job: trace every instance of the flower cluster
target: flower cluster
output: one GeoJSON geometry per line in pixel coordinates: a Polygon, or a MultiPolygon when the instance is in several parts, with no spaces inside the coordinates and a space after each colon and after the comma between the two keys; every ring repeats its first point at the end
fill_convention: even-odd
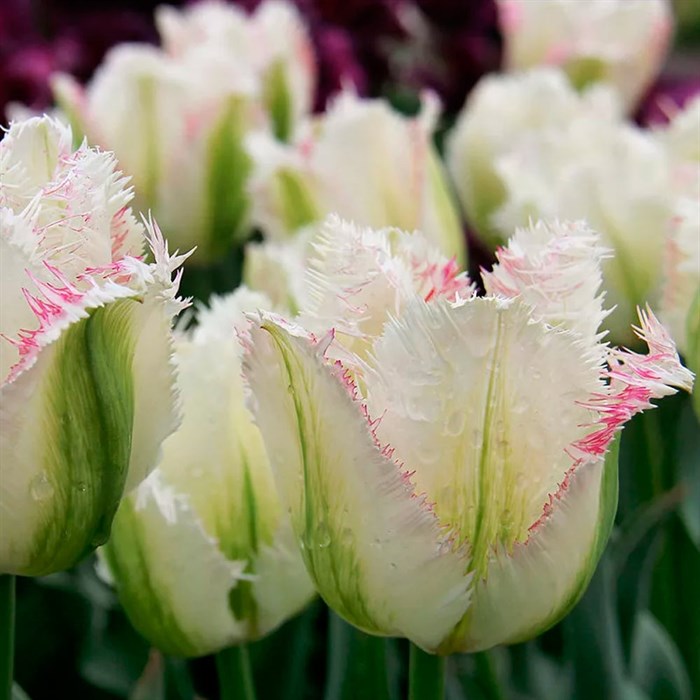
{"type": "MultiPolygon", "coordinates": [[[[527,641],[560,621],[584,595],[613,530],[618,502],[618,457],[637,456],[635,431],[652,430],[634,417],[681,389],[691,393],[700,361],[700,97],[668,111],[666,122],[648,128],[628,120],[664,58],[673,26],[665,0],[498,0],[473,16],[474,26],[501,21],[505,69],[480,80],[452,124],[435,92],[423,90],[408,114],[364,92],[393,74],[405,88],[428,82],[451,101],[469,88],[474,71],[455,69],[476,31],[455,3],[400,0],[372,3],[251,1],[244,10],[220,0],[204,0],[181,9],[163,5],[154,14],[160,43],[116,45],[87,85],[64,73],[54,73],[55,116],[21,116],[0,140],[0,608],[12,575],[40,576],[70,569],[97,549],[98,571],[113,587],[133,627],[160,653],[188,658],[217,653],[222,698],[251,696],[243,646],[274,631],[319,595],[337,615],[367,634],[409,639],[413,655],[449,655],[527,641]],[[324,59],[324,41],[375,68],[341,84],[328,104],[316,98],[335,67],[324,59]],[[477,240],[493,259],[468,269],[467,242],[477,240]],[[369,26],[377,30],[366,42],[321,28],[369,26]],[[181,277],[198,299],[192,312],[178,294],[181,277]],[[225,666],[229,646],[242,667],[225,666]]],[[[700,408],[700,391],[668,403],[679,427],[649,437],[651,496],[678,508],[686,544],[699,545],[700,521],[676,448],[700,408]]],[[[415,667],[409,675],[410,697],[439,697],[426,690],[415,667]]],[[[500,39],[490,29],[478,49],[492,60],[500,39]]],[[[7,670],[0,638],[0,687],[12,687],[7,670]]]]}

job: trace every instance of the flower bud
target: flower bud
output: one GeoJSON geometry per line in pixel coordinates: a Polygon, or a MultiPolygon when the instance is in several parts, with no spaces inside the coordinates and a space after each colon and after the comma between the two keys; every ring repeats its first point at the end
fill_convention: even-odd
{"type": "Polygon", "coordinates": [[[253,408],[307,568],[324,600],[346,620],[372,634],[406,637],[425,650],[439,653],[470,652],[529,639],[559,621],[583,594],[610,534],[617,502],[616,435],[631,416],[651,406],[650,400],[692,387],[693,374],[681,366],[672,341],[650,311],[640,312],[640,336],[651,348],[647,356],[608,347],[597,330],[606,313],[600,293],[602,249],[597,235],[583,223],[536,224],[517,232],[491,273],[484,273],[485,297],[476,297],[468,280],[445,258],[424,263],[413,253],[427,246],[417,235],[365,231],[331,220],[311,275],[317,295],[316,306],[297,326],[267,312],[253,320],[243,367],[254,397],[253,408]]]}
{"type": "Polygon", "coordinates": [[[565,72],[574,86],[580,89],[596,82],[607,82],[617,90],[628,111],[632,111],[660,70],[672,35],[673,23],[669,3],[665,0],[607,0],[600,2],[585,0],[498,0],[499,20],[504,39],[505,63],[508,70],[521,70],[540,65],[558,66],[565,72]]]}
{"type": "Polygon", "coordinates": [[[486,171],[498,190],[498,201],[485,199],[487,222],[502,236],[536,218],[586,219],[601,235],[603,243],[615,252],[604,263],[604,285],[609,303],[616,307],[605,323],[616,342],[635,343],[630,327],[635,320],[635,307],[656,302],[661,276],[660,262],[673,206],[673,188],[669,158],[653,135],[617,118],[613,109],[600,113],[595,107],[597,101],[605,99],[608,105],[613,104],[610,93],[600,87],[580,97],[552,74],[540,73],[522,77],[494,78],[482,94],[499,93],[506,102],[510,96],[511,111],[517,115],[517,128],[507,133],[474,169],[474,153],[469,153],[468,144],[478,139],[487,114],[487,100],[477,98],[472,105],[468,105],[451,145],[453,163],[466,182],[482,182],[486,171]],[[537,87],[559,83],[556,101],[568,107],[560,112],[560,119],[528,122],[522,115],[532,111],[526,101],[538,99],[537,87]],[[580,108],[567,111],[576,104],[580,108]]]}
{"type": "Polygon", "coordinates": [[[410,118],[400,115],[380,100],[363,100],[346,91],[338,97],[326,113],[307,125],[293,146],[286,147],[262,136],[251,137],[249,144],[255,167],[251,188],[254,205],[253,218],[265,232],[278,238],[288,236],[303,226],[318,222],[332,212],[361,224],[379,228],[395,226],[406,230],[421,229],[432,242],[446,253],[463,260],[466,254],[464,239],[449,187],[432,140],[437,114],[437,104],[429,97],[425,98],[420,115],[410,118]]]}
{"type": "Polygon", "coordinates": [[[266,298],[242,288],[227,297],[215,298],[210,309],[200,310],[198,327],[176,337],[176,359],[183,412],[182,426],[163,444],[163,458],[158,468],[121,506],[114,521],[113,536],[102,552],[122,604],[135,627],[155,646],[169,654],[189,657],[212,653],[230,645],[260,638],[301,609],[310,599],[314,591],[300,557],[287,515],[279,501],[261,436],[245,406],[241,370],[242,349],[236,337],[236,328],[244,323],[243,313],[270,306],[266,298]]]}
{"type": "Polygon", "coordinates": [[[112,156],[83,146],[74,151],[70,129],[47,117],[12,124],[0,146],[0,257],[1,270],[0,339],[1,408],[0,413],[0,530],[0,572],[24,575],[43,575],[68,568],[108,538],[113,517],[123,493],[135,487],[155,465],[162,440],[177,426],[171,361],[171,317],[184,306],[175,297],[178,279],[170,278],[184,257],[170,257],[157,227],[149,223],[149,241],[155,262],[147,264],[141,260],[145,239],[143,226],[135,220],[128,205],[132,195],[112,156]]]}
{"type": "Polygon", "coordinates": [[[299,118],[308,111],[313,92],[314,68],[309,45],[295,11],[277,2],[265,2],[250,19],[234,6],[208,1],[182,11],[163,6],[156,16],[164,47],[130,44],[114,47],[85,90],[67,76],[56,76],[54,84],[57,100],[67,116],[93,143],[114,151],[122,167],[133,178],[139,209],[153,211],[171,243],[182,248],[197,247],[193,262],[206,264],[227,253],[231,245],[250,234],[249,199],[246,190],[251,163],[244,146],[244,137],[252,128],[273,130],[280,136],[290,136],[299,118]]]}

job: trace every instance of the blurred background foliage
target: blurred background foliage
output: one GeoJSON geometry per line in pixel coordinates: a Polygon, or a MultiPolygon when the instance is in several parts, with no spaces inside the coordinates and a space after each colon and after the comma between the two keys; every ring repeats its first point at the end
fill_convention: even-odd
{"type": "MultiPolygon", "coordinates": [[[[448,700],[590,700],[690,700],[700,697],[700,429],[688,395],[667,398],[659,409],[635,417],[623,432],[620,462],[620,500],[615,531],[591,587],[571,615],[539,639],[513,647],[449,658],[447,689],[448,700]]],[[[186,700],[217,695],[214,661],[208,657],[187,663],[154,652],[129,624],[112,590],[98,578],[92,557],[73,570],[43,578],[18,580],[16,681],[33,700],[61,697],[89,700],[186,700]]],[[[296,0],[310,26],[322,73],[316,103],[319,108],[344,80],[353,82],[361,94],[384,94],[403,112],[415,110],[417,91],[424,86],[436,89],[446,104],[446,125],[478,77],[500,65],[500,43],[492,1],[418,0],[411,5],[431,23],[433,53],[417,64],[401,60],[407,35],[396,14],[401,0],[296,0]]],[[[110,46],[121,41],[155,41],[151,0],[113,0],[97,4],[86,0],[4,0],[0,6],[0,111],[13,99],[41,109],[51,103],[47,77],[57,69],[87,80],[110,46]]],[[[396,700],[406,693],[408,645],[405,641],[370,638],[352,628],[316,601],[303,613],[251,648],[258,697],[285,700],[348,700],[362,696],[360,688],[373,687],[377,700],[396,700]]],[[[700,1],[678,0],[677,47],[655,91],[696,90],[699,79],[700,1]]],[[[230,288],[240,280],[241,250],[202,275],[186,275],[184,292],[202,298],[230,288]]],[[[654,117],[654,90],[639,114],[643,120],[654,117]]],[[[489,260],[470,238],[473,266],[489,260]]]]}

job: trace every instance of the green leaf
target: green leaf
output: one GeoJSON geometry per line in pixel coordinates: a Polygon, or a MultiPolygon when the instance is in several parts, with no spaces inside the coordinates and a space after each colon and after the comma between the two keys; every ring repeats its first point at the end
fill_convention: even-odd
{"type": "Polygon", "coordinates": [[[324,700],[353,700],[361,692],[377,700],[390,700],[398,698],[398,684],[396,678],[390,680],[386,662],[388,639],[367,635],[347,623],[331,611],[329,617],[328,651],[326,685],[324,695],[324,700]]]}
{"type": "Polygon", "coordinates": [[[651,595],[652,577],[662,544],[662,533],[660,528],[664,521],[677,506],[682,496],[682,489],[676,488],[657,498],[652,503],[643,505],[622,523],[612,540],[609,554],[617,587],[617,599],[621,637],[626,660],[630,659],[634,624],[639,610],[648,606],[651,595]]]}
{"type": "Polygon", "coordinates": [[[314,601],[306,610],[263,639],[250,645],[250,652],[256,690],[260,699],[271,698],[278,700],[298,700],[309,697],[321,697],[320,676],[319,668],[324,660],[323,638],[318,634],[319,622],[324,608],[319,601],[314,601]],[[269,672],[271,668],[275,669],[274,673],[269,672]]]}
{"type": "MultiPolygon", "coordinates": [[[[687,401],[680,417],[678,431],[678,474],[684,496],[680,508],[680,516],[691,539],[700,552],[700,427],[698,419],[687,401]]],[[[694,391],[700,396],[700,386],[694,391]]]]}
{"type": "Polygon", "coordinates": [[[245,240],[248,233],[248,215],[249,203],[246,187],[247,181],[252,165],[243,142],[245,127],[247,106],[245,100],[239,97],[232,97],[212,133],[208,145],[207,196],[207,239],[203,246],[202,257],[211,261],[226,255],[235,241],[245,240]]]}
{"type": "Polygon", "coordinates": [[[673,640],[660,623],[648,611],[643,611],[638,617],[634,638],[631,665],[631,672],[634,682],[653,700],[690,700],[691,696],[690,681],[679,651],[673,640]]]}
{"type": "Polygon", "coordinates": [[[621,697],[626,676],[620,633],[617,623],[614,583],[609,558],[606,553],[601,562],[588,590],[563,624],[567,654],[574,667],[574,686],[570,700],[589,700],[594,697],[615,700],[621,697]]]}

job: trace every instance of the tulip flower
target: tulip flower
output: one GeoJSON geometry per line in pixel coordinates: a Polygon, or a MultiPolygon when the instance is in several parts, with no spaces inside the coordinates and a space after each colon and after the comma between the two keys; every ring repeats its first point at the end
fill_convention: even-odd
{"type": "MultiPolygon", "coordinates": [[[[670,160],[674,192],[676,196],[674,210],[666,242],[662,285],[659,303],[660,316],[668,327],[688,365],[696,372],[700,369],[700,243],[698,239],[700,222],[700,98],[696,98],[674,116],[666,128],[655,132],[658,140],[666,150],[670,160]]],[[[700,393],[696,390],[693,395],[696,411],[700,416],[700,393]]]]}
{"type": "MultiPolygon", "coordinates": [[[[670,330],[674,339],[685,358],[686,364],[696,372],[700,369],[700,244],[698,238],[700,227],[700,207],[697,199],[685,198],[679,201],[666,249],[664,282],[660,302],[660,315],[670,330]]],[[[696,411],[700,417],[700,393],[696,390],[693,395],[696,411]]]]}
{"type": "Polygon", "coordinates": [[[597,235],[583,223],[538,223],[517,232],[492,271],[483,275],[486,297],[476,297],[468,279],[447,259],[422,262],[426,243],[418,234],[368,231],[331,219],[309,274],[316,303],[293,323],[271,313],[252,315],[245,341],[244,371],[252,393],[252,409],[262,434],[309,573],[323,599],[346,620],[371,634],[406,637],[425,651],[441,654],[476,651],[529,639],[559,621],[583,594],[610,533],[617,502],[616,435],[631,416],[651,406],[651,400],[691,387],[693,374],[681,365],[670,337],[649,310],[640,312],[639,336],[650,346],[647,356],[603,344],[599,325],[606,313],[600,292],[602,248],[597,235]]]}
{"type": "Polygon", "coordinates": [[[114,521],[112,540],[101,550],[121,601],[132,623],[154,646],[169,654],[189,657],[213,653],[231,645],[260,638],[300,610],[312,597],[313,587],[303,565],[287,515],[278,498],[262,438],[245,406],[241,370],[241,347],[235,336],[235,326],[244,323],[243,312],[269,307],[268,300],[241,287],[229,297],[215,298],[211,308],[200,310],[197,328],[176,335],[175,352],[183,414],[182,426],[163,443],[163,459],[156,470],[122,504],[114,521]]]}
{"type": "MultiPolygon", "coordinates": [[[[499,152],[485,166],[479,163],[473,173],[478,182],[490,171],[501,198],[491,212],[489,222],[503,235],[533,218],[585,218],[603,237],[603,243],[613,249],[615,254],[604,262],[604,288],[615,311],[605,320],[615,342],[633,343],[635,339],[630,330],[637,306],[656,302],[661,278],[661,264],[666,232],[673,214],[674,189],[669,158],[652,134],[614,117],[614,112],[600,116],[593,108],[566,115],[559,123],[550,122],[528,129],[521,120],[518,129],[505,137],[498,145],[499,152]]],[[[466,150],[472,139],[479,139],[477,125],[486,118],[486,100],[478,100],[465,111],[464,132],[455,135],[452,145],[455,162],[474,162],[475,156],[466,150]]],[[[514,95],[526,84],[533,88],[542,81],[552,82],[553,75],[527,76],[522,83],[518,78],[505,79],[498,87],[514,95]]],[[[568,89],[570,99],[592,106],[594,95],[578,97],[568,89]]],[[[605,92],[597,91],[597,98],[605,97],[605,92]]],[[[537,99],[534,88],[529,99],[537,99]]],[[[466,171],[475,166],[467,164],[466,171]]]]}
{"type": "Polygon", "coordinates": [[[162,440],[174,429],[177,421],[171,361],[170,318],[184,306],[175,296],[179,277],[170,278],[184,257],[170,257],[157,227],[149,223],[149,241],[154,261],[148,265],[141,257],[146,240],[143,226],[136,221],[128,205],[132,195],[112,156],[83,146],[73,151],[71,130],[46,116],[12,124],[0,145],[0,255],[2,295],[0,307],[0,371],[2,375],[0,421],[0,572],[36,576],[67,569],[108,538],[112,520],[123,493],[132,490],[154,468],[162,440]]]}
{"type": "Polygon", "coordinates": [[[579,95],[569,86],[563,73],[553,68],[540,68],[521,74],[488,76],[478,84],[467,99],[446,142],[446,161],[467,220],[492,247],[505,243],[507,236],[493,221],[494,214],[506,199],[505,185],[497,170],[498,160],[512,151],[516,145],[526,142],[541,133],[560,132],[567,126],[579,120],[597,120],[604,123],[620,121],[621,115],[619,103],[614,93],[608,88],[596,87],[579,95]]]}
{"type": "Polygon", "coordinates": [[[322,221],[329,213],[336,213],[364,225],[376,227],[395,226],[408,230],[419,229],[447,254],[463,259],[466,254],[463,234],[442,166],[431,140],[438,114],[438,106],[433,98],[425,96],[419,116],[408,118],[395,112],[382,100],[363,100],[348,91],[338,96],[326,113],[305,125],[293,146],[284,146],[263,135],[251,135],[249,146],[254,165],[251,187],[254,220],[267,235],[278,239],[288,237],[304,226],[322,221]]]}
{"type": "Polygon", "coordinates": [[[68,76],[58,74],[54,81],[57,102],[73,125],[93,143],[114,151],[125,171],[133,178],[139,209],[152,209],[169,241],[182,248],[197,247],[193,262],[207,265],[227,253],[232,244],[248,236],[251,230],[246,186],[251,164],[244,146],[244,137],[252,128],[291,133],[299,116],[309,109],[313,92],[314,67],[301,23],[289,6],[274,2],[264,3],[250,19],[235,7],[210,1],[183,11],[163,7],[156,16],[164,47],[133,44],[120,45],[112,50],[85,89],[68,76]]]}
{"type": "Polygon", "coordinates": [[[606,0],[602,3],[585,0],[498,0],[499,20],[504,39],[505,64],[508,71],[521,70],[540,65],[559,66],[565,71],[574,86],[580,88],[599,81],[610,83],[619,93],[628,111],[632,111],[660,70],[670,42],[673,26],[671,9],[667,0],[606,0]]]}

